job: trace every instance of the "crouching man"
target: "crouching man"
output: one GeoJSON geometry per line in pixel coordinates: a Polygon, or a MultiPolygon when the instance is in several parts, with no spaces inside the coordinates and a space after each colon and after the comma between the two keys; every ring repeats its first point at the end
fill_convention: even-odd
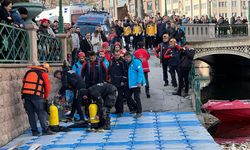
{"type": "Polygon", "coordinates": [[[98,127],[95,127],[101,130],[103,129],[106,130],[110,130],[110,123],[111,125],[110,118],[110,111],[111,109],[115,104],[117,96],[117,89],[114,85],[107,83],[99,83],[97,84],[92,86],[88,88],[85,92],[81,92],[83,100],[88,100],[86,99],[92,100],[96,103],[98,107],[98,111],[96,117],[96,118],[100,119],[100,122],[98,123],[98,127]]]}

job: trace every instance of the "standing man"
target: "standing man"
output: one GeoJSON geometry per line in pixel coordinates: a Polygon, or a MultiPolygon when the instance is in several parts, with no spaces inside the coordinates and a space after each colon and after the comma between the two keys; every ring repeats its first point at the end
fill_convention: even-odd
{"type": "Polygon", "coordinates": [[[177,87],[176,75],[176,73],[179,80],[179,70],[178,66],[180,62],[180,50],[179,52],[180,46],[176,44],[176,40],[173,38],[171,39],[170,39],[169,43],[169,47],[164,55],[164,58],[167,59],[168,59],[169,65],[169,71],[171,76],[172,84],[173,87],[177,87]]]}
{"type": "Polygon", "coordinates": [[[125,41],[125,45],[127,45],[125,47],[127,51],[130,51],[129,47],[130,43],[130,37],[132,32],[129,20],[125,20],[124,24],[123,25],[123,30],[124,32],[123,33],[125,41]]]}
{"type": "Polygon", "coordinates": [[[76,32],[76,29],[75,28],[71,28],[72,32],[71,34],[72,42],[72,56],[71,54],[72,60],[71,65],[72,67],[75,62],[76,62],[77,58],[77,53],[80,48],[80,43],[79,36],[76,32]]]}
{"type": "Polygon", "coordinates": [[[81,41],[80,46],[81,51],[85,53],[87,58],[88,56],[89,58],[89,52],[92,51],[93,51],[93,46],[91,42],[91,33],[87,32],[85,36],[85,39],[81,41]]]}
{"type": "Polygon", "coordinates": [[[143,28],[142,27],[137,20],[136,20],[133,27],[133,48],[136,50],[138,47],[137,43],[144,40],[142,38],[143,28]]]}
{"type": "Polygon", "coordinates": [[[138,47],[139,49],[135,51],[134,55],[135,57],[136,58],[141,60],[144,73],[144,75],[146,82],[145,90],[147,98],[150,98],[149,85],[148,74],[150,71],[149,66],[149,62],[148,62],[150,57],[149,53],[144,48],[144,44],[143,42],[139,42],[138,45],[138,47]]]}
{"type": "Polygon", "coordinates": [[[141,86],[145,86],[146,83],[145,82],[144,74],[141,61],[138,59],[133,57],[133,55],[128,52],[126,52],[124,56],[126,61],[128,64],[128,85],[129,89],[127,95],[127,99],[129,102],[129,103],[133,105],[136,111],[136,116],[135,114],[134,118],[138,118],[142,116],[142,108],[140,96],[140,92],[141,86]],[[134,95],[134,100],[132,99],[132,95],[134,95]]]}
{"type": "Polygon", "coordinates": [[[78,55],[78,61],[73,65],[72,69],[74,72],[78,74],[78,76],[82,76],[81,75],[82,66],[86,64],[87,63],[85,59],[85,53],[83,52],[79,52],[78,55]]]}
{"type": "Polygon", "coordinates": [[[164,34],[163,37],[163,42],[161,44],[160,43],[156,49],[155,54],[157,58],[159,58],[162,65],[163,71],[163,79],[165,83],[164,82],[164,86],[168,86],[169,82],[168,84],[168,67],[169,63],[167,59],[164,58],[164,53],[165,55],[167,48],[168,50],[169,44],[169,38],[168,34],[164,34]]]}
{"type": "Polygon", "coordinates": [[[102,60],[98,59],[97,58],[96,53],[92,51],[90,54],[89,61],[87,61],[86,66],[85,64],[82,68],[82,72],[81,75],[85,81],[87,89],[88,88],[98,83],[102,83],[107,80],[106,79],[108,71],[106,66],[104,62],[102,60]]]}
{"type": "Polygon", "coordinates": [[[42,128],[42,134],[45,135],[50,135],[54,133],[49,129],[46,119],[47,118],[47,114],[45,110],[45,104],[44,102],[48,99],[50,92],[50,83],[48,73],[50,71],[50,67],[49,64],[45,63],[40,66],[31,66],[28,68],[32,68],[28,71],[27,71],[23,79],[23,84],[21,92],[23,100],[25,101],[24,106],[25,108],[28,116],[29,122],[33,136],[37,136],[41,133],[38,130],[36,122],[35,114],[37,114],[39,120],[42,128]]]}
{"type": "Polygon", "coordinates": [[[109,74],[110,83],[114,85],[117,89],[118,91],[118,95],[115,106],[116,111],[115,113],[119,116],[121,116],[123,113],[123,98],[125,87],[126,82],[127,84],[127,66],[125,61],[121,56],[121,51],[120,50],[114,51],[114,56],[110,63],[109,70],[108,68],[109,74]]]}
{"type": "Polygon", "coordinates": [[[146,26],[146,49],[149,49],[154,48],[155,39],[157,31],[157,26],[153,21],[153,17],[150,17],[149,21],[146,26]]]}
{"type": "Polygon", "coordinates": [[[188,42],[186,42],[185,45],[185,47],[181,49],[180,56],[179,73],[179,86],[177,92],[173,94],[181,96],[182,92],[182,90],[185,84],[185,93],[184,97],[188,95],[189,87],[189,73],[191,69],[192,65],[192,63],[195,53],[193,49],[190,49],[190,46],[188,42]]]}

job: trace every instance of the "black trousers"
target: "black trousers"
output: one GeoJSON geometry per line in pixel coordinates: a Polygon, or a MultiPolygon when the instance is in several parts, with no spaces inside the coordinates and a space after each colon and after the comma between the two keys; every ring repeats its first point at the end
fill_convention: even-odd
{"type": "Polygon", "coordinates": [[[154,36],[147,36],[146,39],[146,49],[153,48],[154,48],[154,47],[155,43],[154,45],[155,41],[154,36]]]}
{"type": "Polygon", "coordinates": [[[161,36],[157,36],[156,38],[155,47],[157,47],[161,42],[162,44],[163,38],[162,36],[161,36]]]}
{"type": "Polygon", "coordinates": [[[32,131],[38,131],[35,115],[36,113],[37,115],[41,126],[43,131],[44,131],[48,130],[47,117],[47,112],[45,111],[45,107],[44,100],[41,98],[37,96],[30,95],[25,96],[24,99],[25,101],[24,106],[27,113],[30,126],[32,131]]]}
{"type": "Polygon", "coordinates": [[[126,45],[125,47],[128,52],[129,50],[130,40],[130,36],[124,36],[124,38],[126,45]]]}
{"type": "Polygon", "coordinates": [[[137,46],[138,42],[143,41],[142,36],[140,35],[136,36],[133,36],[133,47],[136,51],[138,48],[138,44],[137,46]]]}
{"type": "Polygon", "coordinates": [[[130,107],[132,106],[132,110],[133,108],[136,112],[137,113],[142,113],[142,108],[140,96],[141,88],[139,87],[135,87],[137,88],[131,88],[127,91],[128,93],[127,92],[127,97],[128,105],[132,105],[130,107]],[[133,100],[132,95],[134,95],[134,99],[133,100]]]}
{"type": "Polygon", "coordinates": [[[83,114],[83,112],[81,108],[82,96],[81,97],[82,93],[81,95],[81,89],[79,90],[74,91],[74,96],[72,105],[72,109],[70,115],[68,115],[72,118],[73,118],[76,110],[77,110],[78,115],[79,113],[80,120],[83,120],[84,119],[83,114]]]}
{"type": "Polygon", "coordinates": [[[171,77],[172,86],[177,87],[177,86],[176,73],[179,80],[179,68],[176,66],[169,66],[169,70],[171,77]]]}
{"type": "Polygon", "coordinates": [[[71,57],[71,66],[73,66],[77,61],[77,55],[78,49],[75,48],[72,52],[71,57]]]}
{"type": "Polygon", "coordinates": [[[117,87],[118,93],[118,94],[115,105],[116,113],[123,113],[124,109],[124,107],[122,106],[124,106],[123,102],[124,94],[124,90],[125,92],[124,86],[120,87],[117,87]]]}
{"type": "Polygon", "coordinates": [[[168,84],[168,61],[162,61],[163,77],[164,82],[168,84]]]}
{"type": "Polygon", "coordinates": [[[146,93],[149,92],[149,83],[148,76],[148,72],[144,72],[144,76],[146,81],[145,91],[146,93]]]}
{"type": "Polygon", "coordinates": [[[182,90],[185,85],[185,93],[188,93],[189,89],[189,73],[191,69],[190,67],[184,67],[186,68],[181,67],[179,70],[179,84],[178,91],[176,92],[181,93],[182,90]]]}

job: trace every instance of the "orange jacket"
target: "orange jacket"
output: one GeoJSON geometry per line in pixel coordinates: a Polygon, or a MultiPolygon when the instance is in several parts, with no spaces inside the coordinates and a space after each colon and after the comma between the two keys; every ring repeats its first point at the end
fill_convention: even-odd
{"type": "Polygon", "coordinates": [[[43,67],[35,66],[30,66],[27,68],[31,68],[25,75],[23,79],[23,81],[22,94],[29,95],[35,95],[41,97],[45,99],[48,99],[50,92],[50,83],[48,74],[44,68],[43,67]]]}

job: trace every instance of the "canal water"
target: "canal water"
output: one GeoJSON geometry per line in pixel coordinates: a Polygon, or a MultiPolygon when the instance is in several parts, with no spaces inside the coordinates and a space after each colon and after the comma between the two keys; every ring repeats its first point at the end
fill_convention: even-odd
{"type": "MultiPolygon", "coordinates": [[[[213,74],[211,72],[210,66],[204,62],[200,61],[195,61],[196,71],[203,77],[209,77],[209,79],[201,81],[201,100],[203,104],[207,102],[209,100],[225,100],[246,99],[250,99],[250,80],[245,78],[245,79],[240,77],[228,75],[221,75],[216,77],[212,76],[209,75],[213,74]]],[[[213,136],[218,143],[233,142],[238,143],[242,143],[248,141],[250,141],[250,120],[249,122],[231,123],[226,123],[216,122],[208,128],[208,132],[213,136]]]]}
{"type": "Polygon", "coordinates": [[[202,77],[209,77],[209,79],[207,80],[202,80],[201,82],[201,86],[202,90],[201,91],[201,97],[202,103],[206,103],[209,100],[213,100],[211,99],[218,100],[225,100],[246,99],[250,99],[250,80],[242,77],[229,74],[222,74],[219,76],[213,77],[215,76],[210,76],[211,72],[210,66],[204,62],[200,61],[196,61],[195,65],[198,72],[202,77]]]}

